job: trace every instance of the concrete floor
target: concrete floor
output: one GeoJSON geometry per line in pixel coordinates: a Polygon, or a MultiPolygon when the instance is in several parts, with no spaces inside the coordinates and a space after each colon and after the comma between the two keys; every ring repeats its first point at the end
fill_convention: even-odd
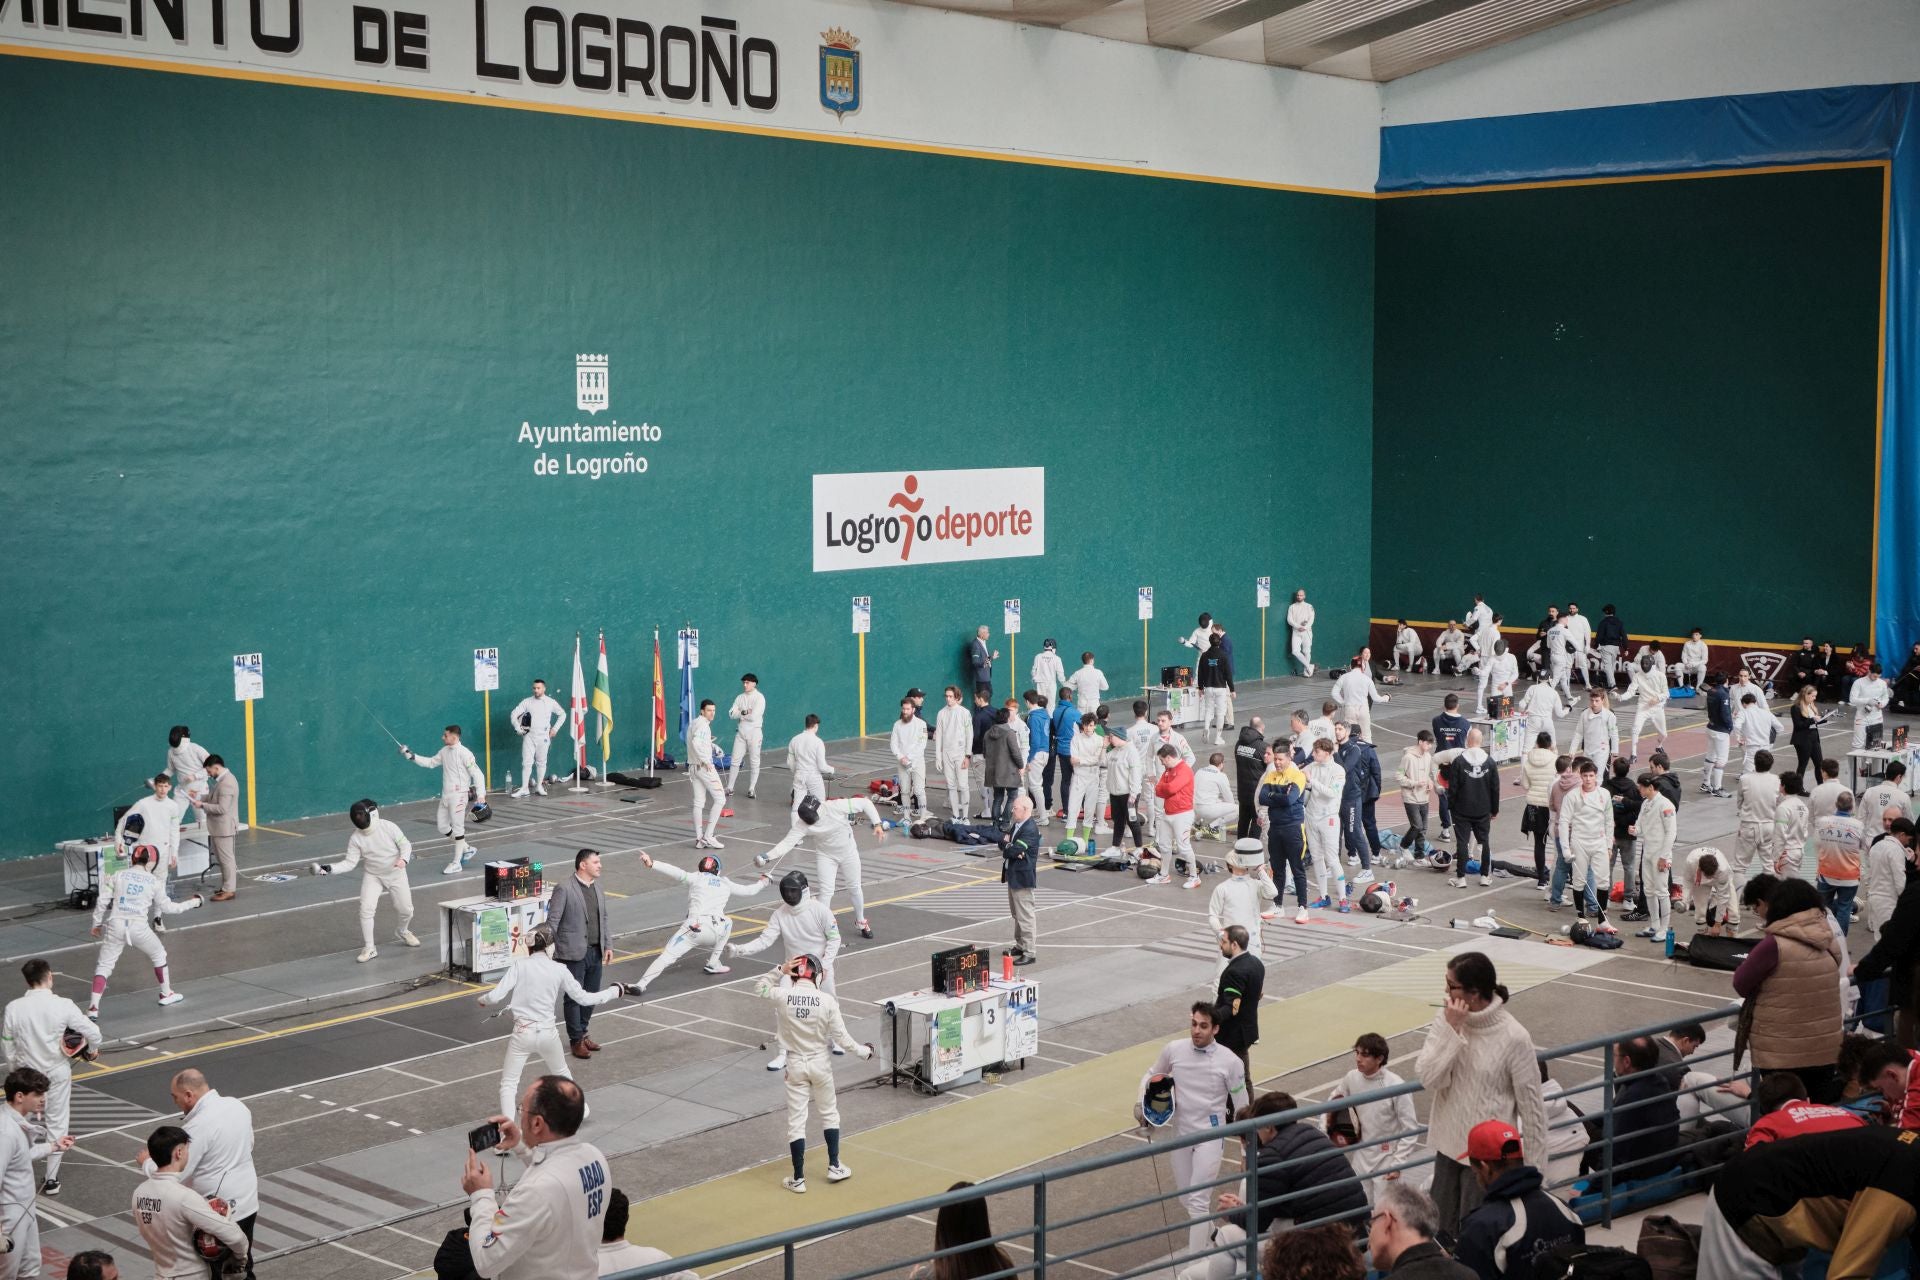
{"type": "MultiPolygon", "coordinates": [[[[76,1147],[63,1168],[64,1194],[38,1204],[50,1274],[81,1248],[108,1247],[130,1278],[148,1274],[127,1213],[138,1143],[168,1112],[167,1079],[188,1064],[254,1109],[263,1198],[258,1237],[267,1275],[381,1279],[424,1272],[444,1231],[458,1224],[464,1131],[494,1109],[504,1028],[471,1002],[478,989],[437,973],[438,901],[478,893],[479,873],[439,876],[448,843],[433,831],[431,804],[383,809],[415,842],[416,951],[383,941],[378,959],[358,965],[357,880],[306,876],[307,863],[340,856],[349,828],[343,816],[242,833],[243,890],[237,901],[178,918],[166,938],[183,1004],[156,1008],[151,975],[133,952],[120,965],[102,1017],[110,1048],[75,1084],[76,1147]]],[[[594,1018],[604,1053],[576,1066],[594,1105],[586,1135],[612,1157],[615,1183],[634,1199],[633,1239],[660,1238],[678,1253],[762,1234],[763,1225],[735,1218],[690,1239],[661,1221],[678,1192],[783,1155],[784,1117],[779,1077],[763,1070],[769,1024],[746,990],[760,966],[743,960],[727,979],[708,978],[688,955],[639,1002],[617,1001],[594,1018]]],[[[935,1098],[867,1084],[879,1068],[849,1059],[837,1066],[848,1139],[941,1108],[965,1126],[968,1101],[1182,1032],[1186,1005],[1213,982],[1203,891],[1145,885],[1134,876],[1048,869],[1040,901],[1043,1048],[1025,1071],[935,1098]]],[[[1289,913],[1266,929],[1270,977],[1262,1050],[1312,1045],[1326,1028],[1289,1021],[1332,985],[1364,1026],[1368,997],[1439,1002],[1438,953],[1481,938],[1444,922],[1487,912],[1547,936],[1565,923],[1521,880],[1450,890],[1441,875],[1410,868],[1393,874],[1421,906],[1409,924],[1348,917],[1295,927],[1289,913]]],[[[687,866],[695,859],[686,781],[676,777],[656,792],[605,791],[496,802],[496,817],[474,839],[483,857],[534,855],[560,875],[580,846],[603,850],[619,957],[608,977],[634,980],[683,913],[685,892],[638,864],[639,848],[687,866]]],[[[878,1043],[884,998],[925,984],[928,952],[967,941],[996,949],[1011,938],[995,862],[891,833],[876,852],[862,836],[873,941],[850,936],[839,985],[855,1036],[878,1043]]],[[[1732,999],[1726,975],[1667,962],[1650,942],[1582,956],[1571,970],[1535,938],[1500,954],[1542,956],[1541,981],[1516,995],[1515,1009],[1544,1047],[1717,1008],[1732,999]]],[[[84,914],[61,908],[57,861],[10,863],[0,887],[0,951],[11,965],[38,954],[54,962],[60,991],[83,1000],[94,954],[84,914]]],[[[1702,715],[1674,706],[1669,750],[1685,783],[1680,849],[1732,840],[1733,803],[1697,794],[1702,715]]],[[[747,858],[785,833],[788,779],[780,754],[773,752],[756,801],[740,796],[721,828],[724,864],[744,877],[747,858]]],[[[802,1251],[805,1275],[844,1275],[928,1245],[930,1224],[893,1224],[825,1240],[802,1251]]],[[[1375,734],[1388,776],[1404,744],[1464,682],[1416,677],[1375,714],[1375,734]]],[[[1168,1176],[1164,1159],[1065,1183],[1052,1209],[1079,1213],[1149,1193],[1168,1176]]],[[[1317,709],[1327,682],[1286,678],[1242,686],[1238,716],[1263,715],[1271,737],[1294,707],[1317,709]]],[[[1044,1126],[1008,1144],[1025,1167],[1136,1145],[1118,1096],[1108,1137],[1049,1148],[1044,1126]]],[[[1327,1088],[1350,1064],[1339,1044],[1268,1083],[1308,1097],[1327,1088]]],[[[887,767],[883,742],[832,744],[842,788],[858,790],[887,767]]],[[[1494,833],[1495,856],[1530,863],[1514,766],[1494,833]]],[[[1147,1264],[1166,1251],[1157,1240],[1069,1264],[1090,1276],[1147,1264]]],[[[1094,1243],[1152,1227],[1157,1209],[1074,1229],[1094,1243]]],[[[927,1192],[875,1180],[861,1192],[861,1208],[927,1192]]],[[[1028,1205],[995,1205],[1000,1230],[1030,1220],[1028,1205]]],[[[1422,1037],[1410,1027],[1392,1038],[1404,1066],[1422,1037]]],[[[830,1195],[804,1198],[817,1220],[843,1211],[830,1195]]],[[[1592,1057],[1555,1070],[1568,1083],[1598,1070],[1592,1057]]],[[[769,908],[755,904],[739,912],[741,938],[769,908]]],[[[1400,818],[1391,793],[1379,803],[1382,828],[1400,818]]],[[[390,907],[382,903],[378,936],[392,935],[390,907]]],[[[1827,745],[1844,753],[1844,728],[1827,745]]]]}

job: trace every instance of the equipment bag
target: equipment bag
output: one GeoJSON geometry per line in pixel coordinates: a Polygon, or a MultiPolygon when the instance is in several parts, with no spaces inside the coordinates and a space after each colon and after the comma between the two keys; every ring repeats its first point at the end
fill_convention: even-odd
{"type": "Polygon", "coordinates": [[[1543,1280],[1653,1280],[1653,1272],[1648,1262],[1637,1254],[1620,1248],[1578,1244],[1566,1242],[1557,1246],[1535,1266],[1535,1275],[1543,1280]]]}
{"type": "Polygon", "coordinates": [[[1755,940],[1697,935],[1688,943],[1687,953],[1690,963],[1697,967],[1728,971],[1736,970],[1751,950],[1755,940]]]}
{"type": "Polygon", "coordinates": [[[1681,1223],[1668,1215],[1649,1215],[1642,1222],[1637,1245],[1637,1253],[1648,1262],[1655,1280],[1695,1280],[1699,1261],[1701,1226],[1681,1223]]]}

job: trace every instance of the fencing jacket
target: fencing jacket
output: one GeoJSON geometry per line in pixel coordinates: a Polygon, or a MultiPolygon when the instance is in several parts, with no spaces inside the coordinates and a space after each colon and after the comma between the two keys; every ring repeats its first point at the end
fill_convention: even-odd
{"type": "Polygon", "coordinates": [[[778,1014],[780,1043],[786,1046],[791,1058],[825,1058],[834,1044],[862,1058],[871,1057],[871,1050],[853,1039],[845,1027],[837,1000],[810,981],[791,982],[776,973],[761,976],[754,990],[755,995],[773,1001],[778,1014]]]}
{"type": "Polygon", "coordinates": [[[363,864],[368,875],[384,876],[403,867],[411,855],[411,845],[397,825],[383,818],[376,818],[365,831],[356,831],[349,839],[346,858],[328,865],[332,873],[343,874],[363,864]]]}
{"type": "Polygon", "coordinates": [[[34,1142],[29,1135],[26,1118],[9,1106],[0,1118],[0,1229],[8,1239],[17,1241],[22,1229],[33,1214],[33,1206],[38,1186],[33,1167],[34,1161],[49,1155],[53,1149],[48,1142],[34,1142]]]}
{"type": "Polygon", "coordinates": [[[187,784],[204,780],[206,776],[205,763],[210,753],[189,738],[183,738],[178,746],[169,748],[167,759],[167,771],[177,787],[184,789],[187,784]]]}
{"type": "Polygon", "coordinates": [[[1042,649],[1033,660],[1030,671],[1032,687],[1040,691],[1056,690],[1065,683],[1066,674],[1063,662],[1056,650],[1042,649]]]}
{"type": "Polygon", "coordinates": [[[503,1198],[491,1186],[475,1191],[470,1198],[469,1252],[476,1272],[489,1280],[556,1280],[597,1276],[605,1197],[611,1183],[606,1157],[595,1147],[574,1137],[528,1149],[523,1145],[514,1150],[527,1167],[503,1198]]]}
{"type": "Polygon", "coordinates": [[[1704,640],[1688,640],[1682,644],[1679,663],[1683,666],[1693,666],[1704,667],[1708,661],[1708,647],[1704,640]]]}
{"type": "Polygon", "coordinates": [[[108,877],[102,885],[93,918],[94,927],[101,926],[109,917],[130,926],[142,925],[157,914],[170,915],[190,910],[199,905],[197,899],[176,903],[170,899],[162,882],[150,872],[140,868],[129,867],[108,877]]]}
{"type": "Polygon", "coordinates": [[[1736,795],[1736,814],[1738,823],[1771,826],[1775,822],[1778,804],[1782,794],[1778,776],[1757,771],[1745,773],[1738,781],[1736,795]]]}
{"type": "Polygon", "coordinates": [[[796,907],[783,903],[775,909],[761,933],[752,941],[734,946],[735,955],[757,954],[778,942],[782,943],[785,957],[790,959],[802,954],[815,955],[830,970],[843,942],[833,912],[815,898],[810,888],[803,891],[801,902],[796,907]]]}
{"type": "Polygon", "coordinates": [[[753,897],[767,887],[764,879],[743,883],[728,879],[718,874],[698,871],[688,871],[655,858],[653,869],[688,887],[689,893],[686,923],[701,926],[723,919],[727,913],[727,905],[732,897],[753,897]]]}
{"type": "Polygon", "coordinates": [[[1620,739],[1617,717],[1611,709],[1603,708],[1597,712],[1590,709],[1580,714],[1573,745],[1576,752],[1592,760],[1604,770],[1611,759],[1619,753],[1620,739]]]}
{"type": "Polygon", "coordinates": [[[1548,630],[1544,639],[1544,644],[1547,658],[1552,667],[1558,668],[1566,666],[1570,660],[1571,651],[1569,647],[1572,641],[1564,618],[1555,622],[1548,630]]]}
{"type": "Polygon", "coordinates": [[[1271,880],[1257,873],[1230,875],[1215,888],[1209,902],[1209,923],[1216,935],[1236,924],[1247,928],[1251,941],[1249,952],[1257,957],[1261,952],[1261,914],[1278,896],[1277,888],[1271,880]]]}
{"type": "Polygon", "coordinates": [[[1856,709],[1859,722],[1865,725],[1882,724],[1884,710],[1890,699],[1889,686],[1883,677],[1870,675],[1854,682],[1850,690],[1848,700],[1856,709]]]}
{"type": "Polygon", "coordinates": [[[1643,670],[1636,664],[1632,670],[1632,680],[1628,696],[1637,696],[1642,707],[1653,708],[1668,701],[1670,693],[1669,686],[1657,664],[1652,670],[1643,670]]]}
{"type": "Polygon", "coordinates": [[[1606,849],[1612,837],[1613,821],[1611,795],[1602,788],[1597,787],[1589,793],[1580,788],[1568,793],[1562,803],[1558,825],[1558,837],[1570,854],[1576,847],[1589,851],[1606,849]]]}
{"type": "Polygon", "coordinates": [[[1333,683],[1332,699],[1344,707],[1359,706],[1383,700],[1373,682],[1370,674],[1364,668],[1352,668],[1333,683]]]}
{"type": "Polygon", "coordinates": [[[1636,822],[1637,832],[1643,843],[1643,856],[1648,853],[1657,859],[1666,859],[1671,867],[1671,854],[1677,831],[1676,811],[1671,801],[1656,791],[1653,798],[1642,803],[1636,822]]]}
{"type": "Polygon", "coordinates": [[[1286,614],[1286,623],[1291,630],[1311,630],[1315,620],[1315,607],[1305,601],[1296,601],[1289,604],[1286,614]]]}
{"type": "Polygon", "coordinates": [[[1076,709],[1083,714],[1092,714],[1097,710],[1101,696],[1109,687],[1107,679],[1101,671],[1089,664],[1078,668],[1072,676],[1062,682],[1063,689],[1072,689],[1076,709]]]}
{"type": "Polygon", "coordinates": [[[560,998],[563,992],[577,1004],[596,1007],[622,994],[619,985],[611,986],[595,993],[586,992],[563,965],[544,950],[517,959],[493,988],[480,998],[481,1004],[492,1005],[508,1002],[515,1022],[538,1026],[551,1026],[558,1018],[560,998]]]}
{"type": "Polygon", "coordinates": [[[1550,728],[1552,719],[1564,716],[1569,710],[1550,682],[1541,681],[1532,685],[1518,704],[1518,710],[1529,718],[1547,721],[1550,728]]]}
{"type": "Polygon", "coordinates": [[[146,796],[131,806],[115,827],[115,839],[124,847],[129,846],[124,836],[127,821],[137,814],[144,820],[144,832],[130,844],[151,844],[160,852],[163,866],[171,867],[176,864],[181,820],[188,806],[186,799],[178,794],[171,794],[165,801],[154,795],[146,796]]]}
{"type": "Polygon", "coordinates": [[[924,761],[929,734],[927,723],[918,717],[912,717],[907,719],[894,721],[890,735],[890,750],[895,759],[905,759],[915,761],[924,761]]]}
{"type": "Polygon", "coordinates": [[[208,1261],[194,1247],[194,1232],[201,1229],[216,1236],[240,1257],[248,1255],[248,1240],[235,1222],[214,1212],[203,1195],[187,1187],[178,1173],[155,1173],[135,1189],[132,1199],[133,1219],[151,1254],[155,1280],[204,1280],[208,1273],[208,1261]]]}
{"type": "MultiPolygon", "coordinates": [[[[214,1090],[207,1090],[186,1115],[182,1125],[191,1138],[187,1163],[179,1175],[185,1186],[207,1198],[218,1196],[230,1205],[230,1218],[236,1222],[259,1212],[258,1181],[253,1159],[254,1134],[252,1112],[240,1099],[224,1097],[214,1090]]],[[[150,1178],[158,1172],[150,1158],[143,1162],[143,1170],[150,1178]]]]}
{"type": "Polygon", "coordinates": [[[1424,646],[1417,632],[1411,627],[1402,627],[1397,630],[1394,648],[1396,652],[1417,657],[1423,654],[1424,646]]]}
{"type": "MultiPolygon", "coordinates": [[[[1076,732],[1073,738],[1069,756],[1077,777],[1081,770],[1097,769],[1102,764],[1106,749],[1106,738],[1096,730],[1076,732]]],[[[1092,781],[1092,774],[1087,777],[1092,781]]]]}
{"type": "Polygon", "coordinates": [[[730,720],[737,721],[741,729],[759,733],[763,727],[766,698],[756,689],[751,692],[743,692],[735,697],[728,713],[730,720]]]}
{"type": "Polygon", "coordinates": [[[557,728],[565,723],[566,715],[560,704],[548,694],[537,697],[529,696],[516,705],[510,714],[510,719],[516,733],[522,733],[536,742],[551,740],[557,728]],[[522,717],[527,717],[528,723],[523,731],[522,717]]]}
{"type": "Polygon", "coordinates": [[[1195,772],[1194,804],[1198,806],[1205,805],[1232,805],[1236,803],[1230,784],[1222,770],[1209,764],[1195,772]]]}
{"type": "Polygon", "coordinates": [[[98,1026],[84,1015],[76,1003],[44,987],[35,987],[9,1003],[0,1022],[0,1046],[10,1067],[31,1067],[51,1076],[70,1070],[70,1061],[64,1049],[64,1037],[67,1029],[78,1031],[86,1038],[88,1050],[98,1050],[101,1038],[98,1026]]]}
{"type": "Polygon", "coordinates": [[[972,717],[963,706],[944,706],[938,713],[935,730],[937,756],[941,759],[957,761],[972,755],[973,724],[972,717]]]}
{"type": "Polygon", "coordinates": [[[1323,821],[1338,814],[1341,794],[1345,786],[1346,776],[1341,766],[1331,760],[1317,761],[1308,764],[1303,771],[1307,781],[1307,792],[1305,802],[1305,816],[1308,821],[1323,821]]]}
{"type": "Polygon", "coordinates": [[[685,738],[688,749],[688,770],[703,769],[710,772],[716,768],[711,724],[704,715],[696,715],[690,722],[685,738]]]}
{"type": "Polygon", "coordinates": [[[1492,658],[1489,671],[1489,692],[1495,695],[1510,696],[1518,677],[1518,659],[1509,652],[1492,658]]]}
{"type": "Polygon", "coordinates": [[[1740,707],[1735,714],[1735,734],[1740,745],[1765,748],[1771,745],[1778,728],[1777,720],[1766,707],[1765,699],[1761,696],[1753,705],[1740,707]]]}
{"type": "Polygon", "coordinates": [[[827,762],[824,746],[815,729],[808,729],[794,736],[788,744],[788,762],[793,772],[795,789],[821,796],[826,795],[825,779],[834,775],[834,768],[827,762]]]}
{"type": "Polygon", "coordinates": [[[1466,653],[1466,636],[1457,629],[1449,629],[1442,632],[1436,639],[1434,655],[1436,664],[1440,661],[1450,659],[1457,665],[1463,661],[1466,653]]]}
{"type": "Polygon", "coordinates": [[[776,863],[795,847],[810,833],[818,836],[820,845],[824,851],[841,853],[858,852],[853,837],[852,821],[855,815],[862,815],[869,827],[879,826],[882,820],[871,800],[864,796],[835,798],[821,802],[816,823],[810,827],[795,816],[792,821],[788,834],[765,855],[769,867],[776,863]]]}
{"type": "Polygon", "coordinates": [[[1228,1123],[1247,1098],[1244,1066],[1232,1051],[1217,1043],[1198,1049],[1188,1037],[1167,1044],[1154,1064],[1151,1074],[1173,1075],[1175,1111],[1172,1127],[1177,1136],[1189,1134],[1228,1123]]]}
{"type": "Polygon", "coordinates": [[[443,796],[466,797],[470,792],[483,796],[486,791],[485,778],[472,752],[461,743],[454,743],[429,756],[414,753],[411,758],[416,765],[425,768],[440,768],[443,774],[442,791],[443,796]]]}
{"type": "Polygon", "coordinates": [[[1584,650],[1590,647],[1592,639],[1592,629],[1584,615],[1573,614],[1561,620],[1568,640],[1579,650],[1584,650]]]}

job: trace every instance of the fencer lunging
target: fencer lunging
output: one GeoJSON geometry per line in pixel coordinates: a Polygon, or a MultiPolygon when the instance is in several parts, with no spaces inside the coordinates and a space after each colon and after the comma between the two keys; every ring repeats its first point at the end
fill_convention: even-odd
{"type": "Polygon", "coordinates": [[[420,947],[420,940],[409,929],[414,910],[406,870],[412,856],[411,845],[397,825],[379,816],[377,805],[370,799],[361,799],[350,806],[349,817],[355,833],[350,836],[345,859],[336,862],[312,864],[315,875],[344,874],[362,866],[360,894],[360,924],[363,948],[356,960],[366,962],[375,959],[374,926],[377,904],[383,892],[391,896],[397,916],[396,939],[408,947],[420,947]]]}
{"type": "Polygon", "coordinates": [[[160,992],[158,1003],[164,1006],[179,1002],[184,997],[171,989],[166,950],[149,922],[153,919],[190,910],[203,905],[200,894],[178,904],[169,898],[159,868],[160,852],[151,845],[137,845],[131,853],[132,865],[108,877],[102,884],[90,934],[101,940],[87,1016],[98,1018],[101,999],[123,949],[131,944],[151,961],[160,992]]]}
{"type": "Polygon", "coordinates": [[[436,816],[438,829],[453,840],[452,857],[442,874],[459,874],[472,851],[465,838],[465,822],[471,805],[479,805],[486,795],[486,779],[473,753],[462,744],[460,726],[450,725],[443,730],[443,748],[431,756],[419,756],[403,743],[399,749],[404,757],[423,768],[439,768],[442,772],[442,790],[436,816]]]}
{"type": "Polygon", "coordinates": [[[548,695],[544,681],[537,679],[532,682],[531,695],[516,705],[511,714],[512,729],[522,737],[522,784],[511,794],[516,798],[527,798],[530,787],[542,796],[548,795],[544,783],[552,737],[566,722],[566,715],[559,703],[548,695]]]}
{"type": "Polygon", "coordinates": [[[695,831],[694,848],[718,849],[724,847],[716,838],[717,826],[725,806],[725,790],[715,763],[711,727],[717,708],[712,699],[702,699],[697,714],[690,722],[686,735],[688,751],[687,767],[693,794],[693,812],[695,831]],[[705,814],[710,804],[711,816],[705,814]]]}
{"type": "Polygon", "coordinates": [[[483,1007],[508,1002],[513,1028],[508,1040],[500,1086],[501,1115],[515,1115],[519,1080],[529,1056],[539,1055],[549,1073],[572,1078],[556,1025],[563,995],[584,1006],[599,1006],[633,990],[618,982],[595,993],[584,990],[564,965],[552,956],[553,931],[543,924],[532,930],[527,956],[514,959],[504,976],[478,1000],[483,1007]]]}
{"type": "Polygon", "coordinates": [[[805,1193],[804,1156],[809,1109],[817,1112],[823,1127],[828,1156],[827,1181],[840,1182],[851,1176],[851,1170],[839,1161],[840,1126],[829,1047],[843,1049],[865,1059],[873,1057],[873,1048],[854,1041],[845,1026],[835,997],[817,986],[823,968],[816,956],[802,955],[783,964],[757,982],[754,994],[774,1002],[778,1021],[777,1036],[788,1057],[785,1066],[789,1146],[793,1172],[782,1184],[795,1193],[805,1193]]]}
{"type": "Polygon", "coordinates": [[[809,795],[801,799],[790,832],[773,848],[755,857],[755,865],[768,870],[786,856],[810,832],[816,837],[816,880],[820,901],[831,910],[832,897],[843,876],[848,888],[857,926],[863,938],[872,938],[872,932],[865,915],[859,852],[852,833],[855,816],[862,818],[877,838],[885,834],[881,819],[871,800],[863,796],[821,801],[809,795]]]}
{"type": "MultiPolygon", "coordinates": [[[[833,913],[813,896],[804,873],[794,870],[786,873],[778,883],[783,905],[774,910],[762,932],[752,942],[729,944],[732,955],[739,956],[756,954],[779,942],[782,946],[784,960],[790,961],[802,955],[816,956],[822,964],[817,986],[829,994],[834,994],[834,964],[843,942],[833,913]]],[[[781,1070],[786,1064],[787,1046],[782,1042],[776,1055],[767,1065],[768,1070],[781,1070]]]]}
{"type": "Polygon", "coordinates": [[[755,798],[760,773],[766,699],[757,689],[757,676],[751,672],[741,676],[742,691],[734,700],[729,711],[729,718],[737,723],[732,752],[732,761],[726,784],[727,795],[734,794],[743,758],[748,762],[748,798],[755,798]]]}
{"type": "Polygon", "coordinates": [[[714,975],[730,972],[723,959],[733,924],[727,913],[727,904],[732,897],[754,897],[766,887],[766,876],[747,884],[722,877],[719,859],[710,854],[701,858],[695,872],[689,872],[640,851],[642,864],[686,885],[689,892],[687,913],[683,922],[635,986],[642,993],[666,968],[687,952],[703,944],[711,946],[705,972],[714,975]]]}

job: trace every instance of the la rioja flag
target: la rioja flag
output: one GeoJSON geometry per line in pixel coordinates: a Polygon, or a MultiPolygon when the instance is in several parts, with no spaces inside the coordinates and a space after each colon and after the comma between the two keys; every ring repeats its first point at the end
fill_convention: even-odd
{"type": "Polygon", "coordinates": [[[576,749],[576,785],[583,784],[586,759],[586,746],[587,688],[582,667],[580,637],[577,632],[572,677],[571,706],[571,727],[576,749]]]}

